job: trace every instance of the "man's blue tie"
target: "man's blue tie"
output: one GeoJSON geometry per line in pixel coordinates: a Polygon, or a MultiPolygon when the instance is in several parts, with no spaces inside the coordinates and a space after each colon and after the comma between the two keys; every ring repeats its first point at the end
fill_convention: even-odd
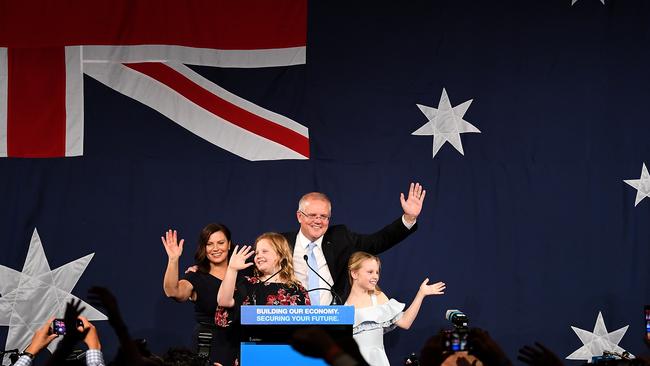
{"type": "MultiPolygon", "coordinates": [[[[316,272],[319,269],[314,251],[316,244],[312,242],[307,246],[308,263],[316,272]]],[[[319,277],[312,271],[308,269],[308,290],[314,289],[320,287],[319,282],[319,277]]],[[[320,305],[320,290],[310,291],[309,295],[312,305],[320,305]]]]}

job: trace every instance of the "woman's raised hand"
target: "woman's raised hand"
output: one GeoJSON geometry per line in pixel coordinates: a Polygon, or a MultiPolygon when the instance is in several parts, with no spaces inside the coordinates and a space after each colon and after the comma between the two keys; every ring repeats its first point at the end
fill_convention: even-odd
{"type": "Polygon", "coordinates": [[[247,263],[246,264],[246,260],[256,253],[253,251],[251,246],[243,245],[240,250],[238,244],[234,249],[233,253],[229,262],[229,268],[237,270],[241,270],[249,267],[255,264],[251,262],[247,263]]]}
{"type": "Polygon", "coordinates": [[[181,256],[183,249],[184,239],[180,239],[180,244],[177,240],[177,231],[171,229],[166,232],[164,237],[161,237],[161,240],[164,246],[168,256],[171,259],[177,259],[181,256]]]}
{"type": "Polygon", "coordinates": [[[426,296],[431,295],[440,295],[444,294],[444,290],[446,289],[446,286],[444,282],[440,282],[434,283],[430,285],[428,283],[430,278],[426,278],[422,283],[420,286],[419,290],[422,294],[426,296]]]}

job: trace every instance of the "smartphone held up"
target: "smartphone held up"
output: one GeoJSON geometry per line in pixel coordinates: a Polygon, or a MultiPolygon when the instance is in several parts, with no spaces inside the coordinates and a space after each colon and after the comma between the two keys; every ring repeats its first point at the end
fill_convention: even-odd
{"type": "MultiPolygon", "coordinates": [[[[65,335],[66,333],[66,328],[65,324],[64,319],[57,318],[52,321],[51,328],[51,333],[54,334],[61,335],[65,335]]],[[[83,322],[79,319],[77,319],[77,326],[79,327],[83,327],[83,322]]]]}

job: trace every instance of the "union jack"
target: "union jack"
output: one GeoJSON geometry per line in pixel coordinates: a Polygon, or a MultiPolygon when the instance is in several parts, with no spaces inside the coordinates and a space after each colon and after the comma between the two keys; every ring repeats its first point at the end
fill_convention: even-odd
{"type": "Polygon", "coordinates": [[[13,3],[0,11],[0,23],[5,25],[0,37],[0,157],[66,157],[83,155],[84,106],[83,91],[83,73],[109,87],[154,109],[181,126],[213,144],[249,160],[309,159],[309,133],[305,126],[287,117],[264,108],[228,91],[192,70],[185,64],[232,68],[257,68],[299,65],[306,63],[306,0],[247,0],[241,1],[215,0],[194,0],[191,6],[178,7],[175,1],[139,1],[119,0],[102,3],[76,0],[66,3],[66,8],[50,7],[40,1],[13,3]]]}

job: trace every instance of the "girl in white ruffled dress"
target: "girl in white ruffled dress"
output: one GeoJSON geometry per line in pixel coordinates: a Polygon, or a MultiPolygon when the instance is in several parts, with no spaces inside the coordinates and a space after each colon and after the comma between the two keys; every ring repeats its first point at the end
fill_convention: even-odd
{"type": "Polygon", "coordinates": [[[411,305],[404,312],[405,304],[399,302],[394,299],[390,299],[381,291],[377,285],[380,269],[380,258],[365,252],[356,252],[350,258],[348,265],[348,273],[351,286],[351,292],[345,304],[355,306],[355,317],[353,329],[353,336],[359,347],[360,352],[369,365],[376,366],[390,365],[383,344],[383,334],[398,327],[408,330],[416,317],[425,296],[432,295],[444,295],[445,285],[442,281],[428,285],[428,278],[423,281],[411,305]]]}

